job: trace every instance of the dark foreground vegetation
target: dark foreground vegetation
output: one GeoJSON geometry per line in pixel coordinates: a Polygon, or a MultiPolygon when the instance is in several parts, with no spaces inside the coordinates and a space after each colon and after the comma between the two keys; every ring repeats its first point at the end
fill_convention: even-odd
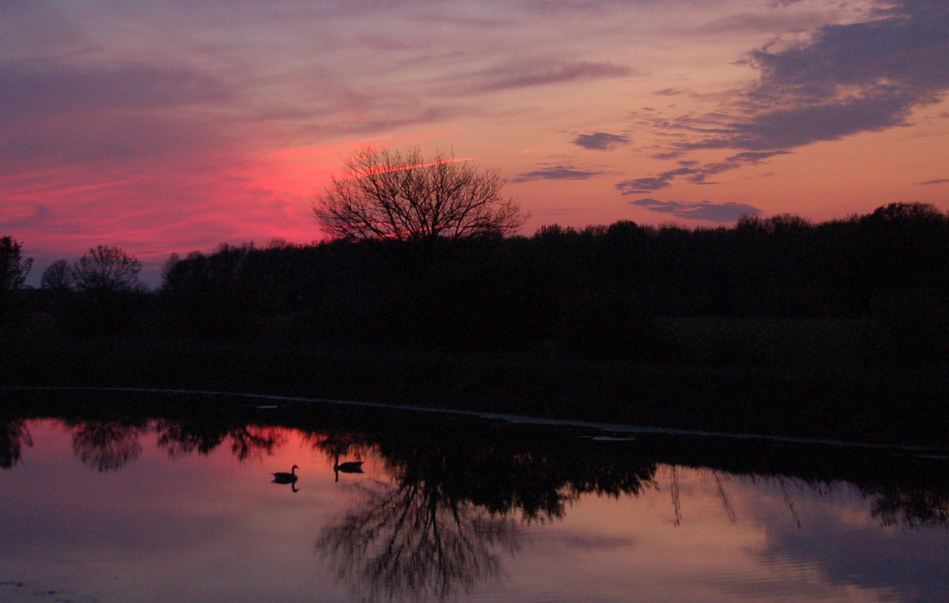
{"type": "Polygon", "coordinates": [[[547,416],[884,441],[943,443],[949,421],[949,217],[928,205],[892,204],[867,215],[814,225],[794,216],[743,219],[736,227],[711,229],[655,228],[624,222],[577,231],[549,225],[531,237],[502,238],[340,241],[311,246],[222,246],[211,254],[196,253],[169,260],[160,289],[150,293],[133,286],[106,287],[50,276],[49,286],[30,291],[8,286],[2,294],[4,348],[0,384],[125,385],[219,389],[465,407],[547,416]]]}

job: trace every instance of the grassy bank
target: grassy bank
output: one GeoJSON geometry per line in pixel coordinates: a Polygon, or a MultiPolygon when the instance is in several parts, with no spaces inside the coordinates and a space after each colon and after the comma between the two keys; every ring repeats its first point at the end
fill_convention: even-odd
{"type": "Polygon", "coordinates": [[[937,367],[897,370],[883,367],[868,351],[867,337],[873,337],[873,326],[860,320],[660,319],[661,347],[649,360],[579,357],[549,349],[495,354],[363,345],[332,346],[271,339],[212,341],[159,337],[76,339],[36,331],[8,348],[0,373],[0,384],[159,387],[280,394],[460,408],[583,420],[624,422],[675,428],[704,429],[898,443],[942,444],[949,429],[949,392],[945,371],[937,367]]]}

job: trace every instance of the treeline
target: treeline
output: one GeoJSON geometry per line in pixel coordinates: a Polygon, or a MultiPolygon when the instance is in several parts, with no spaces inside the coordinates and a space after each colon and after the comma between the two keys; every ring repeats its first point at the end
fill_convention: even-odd
{"type": "Polygon", "coordinates": [[[22,244],[8,236],[0,240],[0,333],[7,337],[29,335],[38,316],[52,317],[55,330],[64,335],[87,336],[136,334],[155,327],[159,307],[157,294],[147,290],[137,279],[143,266],[136,258],[117,247],[101,245],[91,249],[74,262],[57,259],[42,272],[40,289],[21,290],[34,261],[22,256],[22,244]]]}
{"type": "Polygon", "coordinates": [[[815,224],[795,216],[749,217],[730,228],[700,229],[642,226],[629,221],[577,230],[556,225],[543,227],[533,237],[491,237],[463,240],[329,242],[313,246],[273,245],[266,248],[223,245],[211,253],[195,253],[168,261],[160,288],[148,294],[136,286],[102,285],[83,277],[76,264],[70,278],[45,279],[43,289],[33,293],[34,306],[55,315],[65,331],[78,333],[144,331],[208,338],[279,336],[314,342],[372,342],[485,350],[544,348],[588,354],[649,355],[661,347],[653,320],[658,316],[829,318],[863,317],[878,320],[891,340],[924,354],[944,357],[949,321],[949,217],[930,205],[892,203],[864,216],[815,224]]]}
{"type": "Polygon", "coordinates": [[[522,237],[412,243],[397,241],[332,242],[310,247],[280,246],[265,248],[223,246],[212,254],[193,253],[168,265],[160,292],[170,328],[199,336],[249,334],[256,328],[283,329],[307,338],[379,341],[495,348],[544,345],[587,352],[642,352],[653,347],[653,318],[657,316],[779,317],[800,318],[874,317],[915,329],[945,332],[949,283],[949,217],[928,204],[891,204],[866,215],[814,225],[796,216],[743,219],[733,228],[699,229],[642,226],[629,221],[578,230],[548,225],[529,238],[522,237]]]}

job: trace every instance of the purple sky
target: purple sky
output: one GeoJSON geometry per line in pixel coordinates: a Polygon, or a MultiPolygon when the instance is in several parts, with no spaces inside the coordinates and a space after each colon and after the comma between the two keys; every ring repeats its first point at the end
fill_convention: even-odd
{"type": "Polygon", "coordinates": [[[284,2],[61,2],[0,0],[0,235],[13,235],[36,260],[31,282],[55,259],[75,259],[94,244],[120,245],[154,269],[173,252],[209,251],[221,242],[316,241],[325,237],[311,218],[311,203],[350,152],[366,144],[448,151],[502,170],[510,182],[506,188],[531,214],[524,235],[550,222],[579,227],[625,220],[707,226],[731,223],[744,213],[795,213],[814,220],[838,218],[896,201],[921,201],[949,209],[949,3],[944,0],[847,1],[773,0],[480,1],[440,3],[416,1],[284,2]]]}

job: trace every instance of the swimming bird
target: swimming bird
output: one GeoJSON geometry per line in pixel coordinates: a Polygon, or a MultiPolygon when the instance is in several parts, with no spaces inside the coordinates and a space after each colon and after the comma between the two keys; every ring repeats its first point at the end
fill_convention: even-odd
{"type": "Polygon", "coordinates": [[[334,470],[346,473],[361,473],[363,461],[349,461],[351,462],[338,463],[334,465],[334,470]]]}
{"type": "Polygon", "coordinates": [[[338,482],[340,472],[347,473],[363,473],[362,468],[363,461],[354,461],[339,463],[337,454],[333,467],[335,475],[335,481],[338,482]]]}
{"type": "Polygon", "coordinates": [[[293,465],[290,473],[284,472],[273,472],[273,483],[286,484],[291,484],[296,482],[298,478],[295,473],[295,470],[299,468],[297,465],[293,465]]]}

